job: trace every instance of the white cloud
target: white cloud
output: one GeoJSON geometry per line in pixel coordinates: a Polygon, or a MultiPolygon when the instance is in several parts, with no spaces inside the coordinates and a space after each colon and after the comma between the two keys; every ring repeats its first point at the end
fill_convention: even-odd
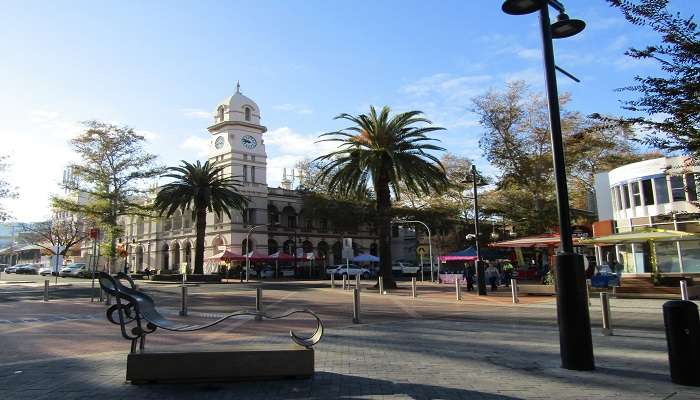
{"type": "Polygon", "coordinates": [[[541,60],[543,56],[542,57],[542,52],[540,49],[534,48],[522,48],[518,50],[517,49],[516,53],[518,57],[528,60],[541,60]]]}
{"type": "Polygon", "coordinates": [[[192,118],[205,119],[209,119],[213,118],[213,114],[210,112],[205,110],[192,108],[183,108],[185,109],[181,109],[182,114],[187,117],[192,118]]]}
{"type": "Polygon", "coordinates": [[[279,105],[273,106],[273,109],[279,111],[290,112],[302,115],[308,115],[313,113],[313,109],[306,105],[300,104],[294,104],[287,103],[279,105]]]}
{"type": "Polygon", "coordinates": [[[627,56],[622,56],[613,61],[613,65],[619,70],[626,70],[649,67],[654,65],[655,61],[651,59],[638,59],[627,56]]]}
{"type": "Polygon", "coordinates": [[[135,130],[135,133],[144,137],[147,141],[152,142],[160,138],[161,134],[152,131],[146,130],[135,130]]]}
{"type": "Polygon", "coordinates": [[[312,159],[336,149],[338,145],[334,142],[317,142],[319,134],[305,134],[297,132],[290,128],[285,126],[270,131],[264,135],[266,150],[268,154],[267,163],[267,173],[268,185],[273,186],[278,185],[282,177],[284,167],[291,170],[297,162],[307,158],[312,159]]]}
{"type": "Polygon", "coordinates": [[[422,78],[413,83],[401,87],[399,91],[402,93],[417,96],[425,96],[437,94],[452,98],[463,97],[470,97],[476,95],[481,89],[481,85],[491,80],[493,76],[484,74],[479,75],[457,76],[445,73],[439,73],[426,77],[422,78]]]}
{"type": "Polygon", "coordinates": [[[206,156],[209,151],[209,147],[210,143],[208,139],[197,136],[188,136],[179,147],[182,149],[187,150],[193,151],[198,157],[206,156]]]}
{"type": "Polygon", "coordinates": [[[625,48],[629,47],[629,38],[625,35],[620,35],[617,37],[608,44],[607,49],[611,51],[616,51],[625,48]]]}
{"type": "Polygon", "coordinates": [[[524,81],[527,85],[534,86],[539,86],[543,85],[544,81],[544,75],[542,70],[534,68],[529,68],[527,69],[519,70],[516,72],[512,72],[504,74],[504,80],[508,82],[519,81],[524,81]]]}
{"type": "Polygon", "coordinates": [[[3,139],[2,153],[10,156],[8,160],[9,168],[5,175],[9,183],[17,189],[18,198],[6,201],[5,204],[13,218],[19,221],[36,221],[50,216],[49,198],[51,194],[60,192],[59,183],[65,167],[68,163],[76,161],[76,156],[69,147],[68,140],[81,131],[80,125],[56,111],[38,110],[25,115],[18,115],[16,119],[6,119],[0,127],[0,135],[3,139]],[[28,125],[25,121],[32,121],[28,125]]]}

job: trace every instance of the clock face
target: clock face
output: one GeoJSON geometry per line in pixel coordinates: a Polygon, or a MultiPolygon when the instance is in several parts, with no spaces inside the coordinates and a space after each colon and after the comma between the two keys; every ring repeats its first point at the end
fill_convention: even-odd
{"type": "Polygon", "coordinates": [[[216,149],[221,149],[224,145],[224,138],[221,136],[219,136],[215,141],[215,145],[216,149]]]}
{"type": "Polygon", "coordinates": [[[243,146],[249,149],[252,149],[256,147],[257,143],[256,139],[253,137],[249,135],[244,135],[246,136],[241,137],[241,142],[243,146]]]}

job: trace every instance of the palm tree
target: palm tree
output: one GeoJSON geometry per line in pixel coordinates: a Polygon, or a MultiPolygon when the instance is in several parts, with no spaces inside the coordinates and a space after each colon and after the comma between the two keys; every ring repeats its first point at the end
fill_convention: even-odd
{"type": "Polygon", "coordinates": [[[319,137],[329,137],[319,141],[335,141],[340,143],[337,149],[316,159],[322,163],[319,179],[328,185],[328,190],[349,197],[354,197],[366,192],[368,187],[374,191],[377,214],[376,224],[379,236],[380,272],[386,287],[394,287],[396,283],[392,280],[390,245],[390,211],[393,197],[400,199],[402,189],[415,194],[428,194],[435,191],[442,191],[449,183],[439,159],[429,151],[444,151],[444,149],[429,142],[437,140],[426,137],[427,133],[444,129],[445,128],[428,126],[432,123],[423,116],[421,111],[411,111],[397,114],[390,118],[390,107],[384,106],[378,115],[375,108],[371,105],[369,115],[362,114],[355,116],[344,113],[334,118],[350,121],[355,125],[342,130],[323,134],[319,137]]]}
{"type": "Polygon", "coordinates": [[[160,214],[169,217],[178,209],[184,212],[191,211],[196,228],[196,236],[194,270],[194,274],[203,274],[204,248],[204,239],[206,227],[206,218],[207,212],[215,212],[219,218],[223,212],[231,219],[231,210],[235,209],[243,212],[247,206],[249,200],[238,191],[239,182],[233,177],[223,175],[223,166],[215,167],[207,161],[202,165],[198,160],[194,165],[182,160],[180,166],[167,168],[171,173],[162,176],[176,180],[161,187],[155,199],[154,207],[160,214]]]}

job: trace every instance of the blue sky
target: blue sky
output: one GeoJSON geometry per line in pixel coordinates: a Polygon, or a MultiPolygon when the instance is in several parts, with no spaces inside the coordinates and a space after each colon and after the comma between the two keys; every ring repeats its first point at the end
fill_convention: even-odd
{"type": "MultiPolygon", "coordinates": [[[[130,125],[149,138],[148,149],[158,154],[165,165],[204,157],[211,115],[217,103],[234,92],[236,81],[240,80],[242,92],[257,102],[269,131],[265,137],[269,158],[268,183],[275,186],[281,178],[281,167],[291,167],[297,159],[315,156],[324,149],[312,144],[318,134],[345,126],[332,118],[339,113],[364,113],[370,105],[389,105],[396,110],[419,109],[448,130],[436,136],[449,151],[475,159],[488,170],[477,144],[481,130],[471,110],[471,98],[490,89],[499,89],[509,80],[522,79],[541,91],[543,79],[537,15],[513,17],[500,12],[500,1],[303,1],[149,2],[5,1],[0,19],[0,137],[0,153],[11,155],[8,178],[18,187],[20,197],[7,205],[18,220],[38,219],[48,215],[48,194],[56,192],[63,166],[73,158],[66,141],[80,130],[77,121],[96,119],[130,125]]],[[[616,9],[609,8],[603,0],[569,0],[564,2],[571,17],[584,19],[589,26],[581,35],[554,43],[558,63],[584,81],[578,85],[559,75],[560,91],[570,91],[574,98],[569,108],[584,112],[619,113],[620,94],[612,90],[630,84],[634,75],[656,71],[655,64],[634,61],[623,55],[626,48],[656,42],[654,32],[628,24],[616,9]]],[[[693,0],[675,0],[672,7],[686,14],[697,10],[693,0]]]]}

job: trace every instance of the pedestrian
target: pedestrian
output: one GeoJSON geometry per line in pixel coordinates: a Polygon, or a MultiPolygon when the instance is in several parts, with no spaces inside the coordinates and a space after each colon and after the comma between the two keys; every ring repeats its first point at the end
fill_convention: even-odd
{"type": "Polygon", "coordinates": [[[465,263],[466,265],[465,275],[467,282],[467,291],[470,292],[474,289],[474,285],[475,269],[474,265],[469,263],[465,263]]]}
{"type": "Polygon", "coordinates": [[[502,268],[503,274],[503,282],[505,286],[505,287],[509,287],[510,281],[512,277],[513,269],[514,269],[512,265],[509,261],[506,260],[503,264],[502,268]]]}
{"type": "Polygon", "coordinates": [[[497,289],[499,273],[496,267],[492,264],[488,264],[488,266],[485,271],[485,276],[487,280],[491,286],[491,290],[496,291],[497,289]]]}

